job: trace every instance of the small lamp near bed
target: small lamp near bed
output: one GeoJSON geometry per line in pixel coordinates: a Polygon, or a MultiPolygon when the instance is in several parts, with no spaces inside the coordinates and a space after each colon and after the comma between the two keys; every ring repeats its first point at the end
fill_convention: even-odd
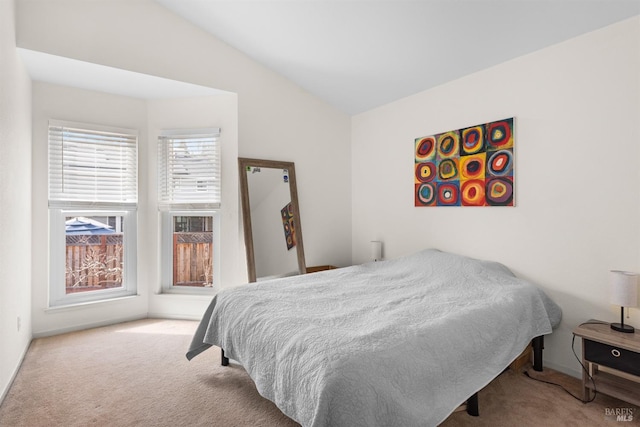
{"type": "Polygon", "coordinates": [[[371,246],[371,260],[375,262],[376,261],[380,261],[382,258],[382,242],[380,241],[372,241],[370,242],[371,246]]]}
{"type": "Polygon", "coordinates": [[[638,275],[635,273],[616,270],[611,270],[611,288],[610,303],[621,306],[621,319],[620,323],[612,323],[610,328],[616,331],[626,333],[634,333],[635,330],[632,326],[624,324],[624,307],[636,307],[638,304],[638,275]]]}

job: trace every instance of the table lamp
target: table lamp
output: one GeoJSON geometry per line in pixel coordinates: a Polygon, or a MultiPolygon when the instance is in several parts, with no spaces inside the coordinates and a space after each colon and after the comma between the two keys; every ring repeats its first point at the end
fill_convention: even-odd
{"type": "Polygon", "coordinates": [[[380,241],[371,241],[371,260],[374,261],[380,261],[382,258],[382,242],[380,241]]]}
{"type": "Polygon", "coordinates": [[[632,326],[624,324],[624,307],[636,307],[638,303],[638,277],[636,273],[616,270],[612,270],[610,283],[611,287],[610,303],[621,306],[621,319],[620,323],[612,323],[610,328],[616,331],[626,333],[634,333],[635,330],[632,326]]]}

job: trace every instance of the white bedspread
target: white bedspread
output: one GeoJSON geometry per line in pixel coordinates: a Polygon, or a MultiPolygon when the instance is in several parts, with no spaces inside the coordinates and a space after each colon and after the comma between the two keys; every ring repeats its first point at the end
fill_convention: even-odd
{"type": "Polygon", "coordinates": [[[516,277],[502,264],[476,260],[435,250],[426,250],[403,258],[247,285],[220,292],[210,303],[186,355],[190,359],[212,345],[223,347],[226,356],[242,364],[255,383],[260,394],[273,402],[287,415],[305,427],[404,426],[434,426],[440,423],[459,405],[486,385],[509,365],[534,337],[550,333],[561,317],[561,310],[537,287],[516,277]]]}

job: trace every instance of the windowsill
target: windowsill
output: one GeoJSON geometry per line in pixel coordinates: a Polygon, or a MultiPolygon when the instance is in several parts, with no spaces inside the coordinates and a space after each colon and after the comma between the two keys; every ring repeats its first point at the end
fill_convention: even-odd
{"type": "Polygon", "coordinates": [[[134,295],[129,295],[111,298],[89,301],[60,305],[48,307],[43,310],[46,312],[54,312],[72,310],[85,307],[93,306],[97,304],[103,304],[108,303],[119,302],[140,297],[139,293],[134,295]]]}
{"type": "Polygon", "coordinates": [[[219,289],[213,288],[208,288],[207,291],[174,291],[164,290],[154,293],[154,296],[160,296],[167,297],[165,296],[174,297],[184,298],[201,299],[210,299],[218,293],[219,289]]]}

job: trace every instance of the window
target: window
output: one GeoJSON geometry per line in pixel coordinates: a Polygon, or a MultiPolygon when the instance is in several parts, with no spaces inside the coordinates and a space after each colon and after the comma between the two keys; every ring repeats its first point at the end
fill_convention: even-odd
{"type": "Polygon", "coordinates": [[[65,277],[66,293],[86,292],[94,289],[122,287],[123,257],[124,216],[116,216],[104,217],[118,224],[117,229],[111,226],[100,217],[86,217],[78,216],[65,218],[65,277]]]}
{"type": "Polygon", "coordinates": [[[208,291],[219,284],[219,214],[221,193],[219,139],[220,130],[216,129],[165,131],[159,136],[158,147],[159,206],[161,218],[161,276],[163,292],[195,293],[208,291]]]}
{"type": "Polygon", "coordinates": [[[50,235],[50,305],[55,306],[100,300],[136,294],[136,219],[137,197],[137,131],[99,126],[49,120],[49,201],[50,235]]]}

